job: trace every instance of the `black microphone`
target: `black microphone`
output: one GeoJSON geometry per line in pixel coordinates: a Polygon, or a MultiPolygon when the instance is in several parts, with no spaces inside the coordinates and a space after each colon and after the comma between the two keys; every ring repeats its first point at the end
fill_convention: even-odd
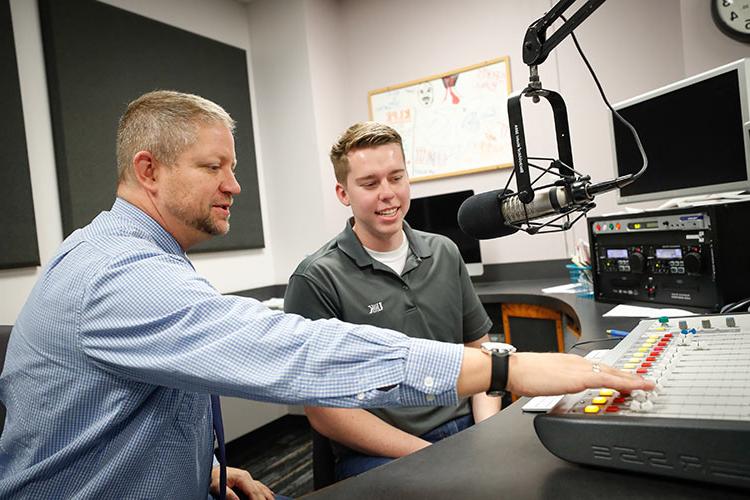
{"type": "Polygon", "coordinates": [[[533,200],[527,204],[522,202],[517,194],[510,190],[496,190],[475,195],[465,200],[459,209],[458,216],[459,227],[467,234],[478,239],[491,239],[512,234],[519,229],[518,224],[526,224],[530,221],[552,215],[569,213],[577,209],[583,211],[592,206],[591,202],[596,195],[613,190],[633,182],[632,176],[628,175],[609,181],[593,184],[585,176],[573,182],[556,185],[535,191],[533,200]]]}
{"type": "Polygon", "coordinates": [[[457,217],[459,226],[464,233],[477,239],[490,239],[505,236],[515,233],[518,229],[505,224],[499,199],[503,195],[512,193],[512,191],[503,189],[478,194],[470,197],[463,202],[459,209],[457,217]]]}
{"type": "Polygon", "coordinates": [[[589,197],[586,192],[586,182],[575,183],[574,189],[567,189],[563,186],[554,186],[539,190],[534,192],[534,199],[529,203],[523,203],[514,191],[501,189],[478,194],[466,199],[458,210],[458,224],[462,231],[479,240],[487,240],[515,233],[520,228],[516,225],[551,215],[567,213],[591,201],[593,197],[589,197]]]}
{"type": "MultiPolygon", "coordinates": [[[[511,226],[552,215],[565,213],[590,201],[588,196],[581,196],[586,202],[582,204],[574,200],[573,191],[563,186],[554,186],[534,192],[534,199],[528,204],[523,203],[511,190],[497,190],[479,194],[471,197],[464,201],[458,212],[458,224],[465,233],[477,239],[490,239],[504,236],[515,233],[519,228],[511,226]]],[[[583,182],[576,190],[576,194],[585,193],[583,182]]]]}

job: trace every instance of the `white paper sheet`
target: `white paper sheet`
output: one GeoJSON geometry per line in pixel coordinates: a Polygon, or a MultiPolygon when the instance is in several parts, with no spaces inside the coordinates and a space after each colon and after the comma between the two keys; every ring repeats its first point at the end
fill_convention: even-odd
{"type": "Polygon", "coordinates": [[[542,293],[577,293],[583,291],[584,285],[580,283],[571,283],[547,288],[542,289],[542,293]]]}
{"type": "Polygon", "coordinates": [[[605,317],[630,317],[657,318],[663,316],[675,317],[676,316],[691,316],[696,315],[696,313],[674,308],[658,308],[626,305],[620,304],[615,307],[603,315],[605,317]]]}

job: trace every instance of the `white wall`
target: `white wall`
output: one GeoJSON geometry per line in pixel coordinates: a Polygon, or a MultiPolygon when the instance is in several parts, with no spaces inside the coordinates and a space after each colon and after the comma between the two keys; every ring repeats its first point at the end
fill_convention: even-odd
{"type": "MultiPolygon", "coordinates": [[[[326,151],[310,152],[322,158],[337,135],[353,122],[367,119],[367,91],[443,72],[504,55],[510,55],[513,90],[525,87],[529,74],[519,51],[526,28],[556,2],[549,0],[471,0],[456,2],[449,0],[381,0],[375,3],[356,0],[323,1],[307,0],[312,87],[327,89],[325,96],[314,92],[319,146],[326,151]]],[[[584,51],[613,103],[750,54],[748,46],[727,38],[716,29],[710,18],[709,5],[693,0],[632,0],[626,1],[609,0],[576,30],[584,51]]],[[[543,86],[560,91],[568,107],[575,167],[596,180],[610,179],[614,171],[608,125],[608,113],[570,38],[566,39],[540,68],[543,86]]],[[[483,259],[490,264],[566,258],[578,238],[587,239],[585,225],[579,222],[572,231],[562,234],[529,236],[521,233],[508,238],[482,242],[483,259]]],[[[414,197],[465,189],[481,192],[504,186],[510,171],[504,170],[416,183],[411,188],[414,197]]],[[[536,106],[524,101],[524,115],[529,151],[540,156],[555,152],[552,120],[546,104],[536,106]]],[[[322,204],[325,210],[325,229],[331,237],[340,229],[347,212],[337,207],[332,191],[333,180],[327,160],[322,159],[323,200],[307,199],[308,204],[322,204]]],[[[617,210],[615,193],[599,196],[593,214],[601,214],[617,210]]],[[[660,202],[645,202],[636,207],[653,207],[660,202]]],[[[573,13],[580,2],[567,13],[573,13]]]]}
{"type": "Polygon", "coordinates": [[[745,57],[750,57],[750,45],[739,42],[729,38],[719,31],[712,21],[709,6],[706,2],[691,0],[681,0],[681,21],[683,28],[682,44],[685,56],[685,68],[686,76],[696,74],[745,57]]]}

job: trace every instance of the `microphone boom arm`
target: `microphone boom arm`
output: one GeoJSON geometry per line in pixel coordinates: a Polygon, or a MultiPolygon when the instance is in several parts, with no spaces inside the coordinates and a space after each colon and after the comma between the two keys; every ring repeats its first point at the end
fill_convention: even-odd
{"type": "Polygon", "coordinates": [[[524,63],[531,67],[535,67],[545,61],[551,51],[567,36],[597,9],[606,0],[589,0],[583,5],[551,35],[548,40],[546,34],[547,30],[576,0],[561,0],[556,4],[542,17],[530,25],[525,36],[522,50],[524,63]]]}

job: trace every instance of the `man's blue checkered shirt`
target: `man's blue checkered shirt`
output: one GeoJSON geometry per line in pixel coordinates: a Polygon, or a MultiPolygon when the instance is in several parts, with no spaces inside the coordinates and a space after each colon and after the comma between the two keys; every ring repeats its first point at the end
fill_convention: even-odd
{"type": "Polygon", "coordinates": [[[354,326],[334,320],[313,321],[268,310],[252,299],[221,295],[195,271],[175,239],[144,212],[119,198],[110,211],[101,213],[91,224],[69,236],[48,264],[20,314],[11,335],[5,367],[0,380],[0,397],[7,408],[5,428],[0,439],[0,498],[134,498],[205,499],[208,493],[213,443],[209,393],[271,402],[342,407],[405,405],[450,405],[458,402],[455,386],[462,358],[461,345],[435,343],[368,326],[354,326]]]}

